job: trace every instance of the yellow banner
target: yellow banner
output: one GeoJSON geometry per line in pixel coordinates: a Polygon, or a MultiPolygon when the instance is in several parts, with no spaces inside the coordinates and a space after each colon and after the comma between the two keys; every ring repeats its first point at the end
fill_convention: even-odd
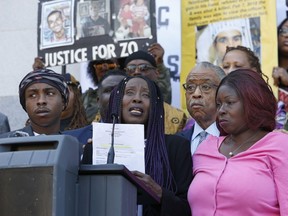
{"type": "MultiPolygon", "coordinates": [[[[240,45],[248,47],[259,57],[261,64],[263,73],[269,77],[269,83],[273,88],[273,90],[276,96],[277,90],[273,85],[271,74],[274,66],[278,65],[277,48],[276,3],[270,0],[182,0],[182,68],[180,79],[180,84],[185,83],[188,74],[198,61],[208,61],[212,63],[220,65],[226,48],[224,49],[217,47],[213,44],[217,34],[232,27],[242,34],[241,40],[237,39],[237,35],[233,37],[233,45],[231,41],[229,46],[235,46],[240,45]]],[[[185,98],[183,90],[181,89],[181,107],[186,110],[185,98]]],[[[223,38],[222,43],[226,43],[223,38]]]]}

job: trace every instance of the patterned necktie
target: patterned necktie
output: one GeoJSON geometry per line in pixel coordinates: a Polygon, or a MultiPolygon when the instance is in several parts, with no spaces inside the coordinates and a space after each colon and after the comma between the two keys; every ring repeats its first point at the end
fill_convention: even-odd
{"type": "Polygon", "coordinates": [[[202,132],[198,134],[199,138],[200,138],[198,143],[198,147],[200,143],[206,139],[207,132],[206,131],[202,131],[202,132]]]}

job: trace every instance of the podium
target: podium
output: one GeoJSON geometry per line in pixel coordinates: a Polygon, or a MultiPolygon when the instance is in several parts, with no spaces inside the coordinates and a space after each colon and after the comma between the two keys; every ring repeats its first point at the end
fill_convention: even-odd
{"type": "Polygon", "coordinates": [[[135,216],[137,211],[137,204],[156,204],[161,202],[158,197],[129,171],[124,165],[114,164],[105,164],[103,165],[81,165],[79,172],[79,204],[78,208],[79,210],[78,215],[85,216],[135,216]]]}
{"type": "Polygon", "coordinates": [[[30,216],[126,216],[135,216],[138,204],[155,204],[160,202],[159,198],[139,180],[123,165],[114,164],[94,165],[80,165],[80,161],[79,157],[80,147],[78,140],[71,136],[67,135],[39,135],[41,136],[6,138],[0,139],[0,202],[1,216],[17,216],[21,215],[30,216]]]}
{"type": "Polygon", "coordinates": [[[8,138],[0,139],[0,202],[1,216],[18,216],[22,215],[29,216],[71,216],[75,215],[76,186],[78,178],[79,160],[79,142],[74,137],[59,135],[48,136],[44,135],[39,136],[8,138]]]}

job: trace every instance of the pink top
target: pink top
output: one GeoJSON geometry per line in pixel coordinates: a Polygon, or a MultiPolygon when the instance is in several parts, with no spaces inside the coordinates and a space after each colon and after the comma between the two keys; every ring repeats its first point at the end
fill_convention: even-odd
{"type": "Polygon", "coordinates": [[[288,135],[281,132],[271,132],[257,142],[247,150],[236,155],[228,159],[217,150],[225,137],[219,137],[209,136],[197,149],[193,157],[193,172],[195,176],[190,186],[188,193],[188,199],[193,216],[210,216],[214,215],[223,216],[229,215],[238,216],[273,216],[279,215],[288,216],[288,135]]]}

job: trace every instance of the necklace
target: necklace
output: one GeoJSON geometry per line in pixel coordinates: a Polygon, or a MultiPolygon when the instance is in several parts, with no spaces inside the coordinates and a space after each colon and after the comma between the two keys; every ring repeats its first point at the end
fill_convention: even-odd
{"type": "MultiPolygon", "coordinates": [[[[229,156],[231,157],[235,155],[233,154],[243,146],[248,143],[254,138],[258,135],[259,132],[256,133],[250,137],[244,142],[237,147],[237,148],[232,151],[229,152],[229,156]]],[[[232,139],[230,135],[230,140],[232,140],[232,139]]],[[[233,145],[234,144],[235,144],[234,142],[232,145],[231,148],[233,145]]]]}

